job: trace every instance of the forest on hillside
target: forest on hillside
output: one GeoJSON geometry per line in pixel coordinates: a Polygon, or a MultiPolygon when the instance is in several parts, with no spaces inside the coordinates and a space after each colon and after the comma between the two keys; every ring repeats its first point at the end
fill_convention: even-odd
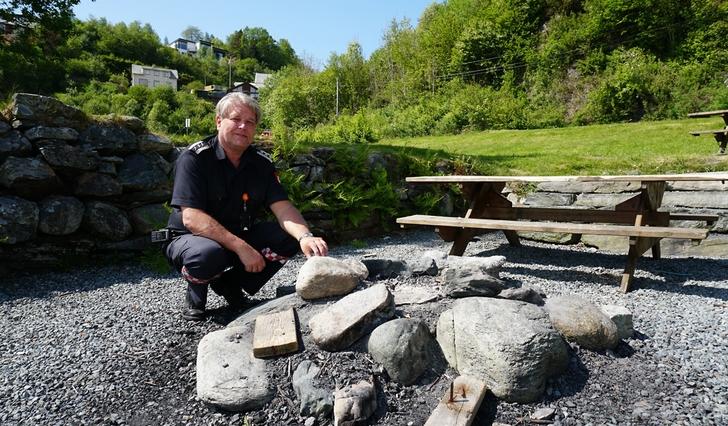
{"type": "Polygon", "coordinates": [[[728,107],[728,2],[724,0],[452,0],[432,3],[415,22],[393,20],[383,31],[382,45],[366,59],[359,44],[351,43],[346,53],[332,54],[325,66],[318,70],[305,63],[286,39],[274,40],[264,27],[245,27],[220,39],[190,26],[188,35],[205,39],[230,52],[229,58],[217,61],[211,53],[190,57],[166,46],[149,25],[136,22],[112,24],[103,19],[80,21],[69,10],[78,0],[0,1],[0,18],[22,24],[23,31],[0,40],[0,93],[5,98],[17,90],[54,95],[93,114],[132,114],[144,118],[152,129],[172,135],[181,134],[184,118],[192,116],[196,135],[210,132],[212,106],[188,93],[207,84],[228,85],[228,81],[250,81],[254,72],[274,73],[261,96],[266,128],[271,128],[277,139],[304,142],[366,142],[388,137],[401,137],[491,129],[518,129],[677,118],[696,110],[728,107]],[[179,70],[180,91],[128,87],[132,62],[179,70]]]}

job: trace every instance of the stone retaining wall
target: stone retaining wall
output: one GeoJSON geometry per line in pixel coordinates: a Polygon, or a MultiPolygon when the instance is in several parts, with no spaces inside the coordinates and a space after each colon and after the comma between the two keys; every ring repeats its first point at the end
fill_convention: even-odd
{"type": "MultiPolygon", "coordinates": [[[[507,189],[509,201],[519,204],[543,207],[557,207],[607,209],[634,196],[639,189],[639,182],[545,182],[537,185],[533,191],[522,195],[522,188],[512,187],[507,189]]],[[[719,219],[711,228],[711,235],[728,234],[728,182],[668,182],[660,210],[677,213],[712,214],[718,215],[719,219]]],[[[663,244],[663,253],[670,254],[680,253],[700,255],[727,254],[728,248],[723,242],[720,249],[714,253],[716,247],[715,243],[702,244],[703,248],[695,248],[690,241],[680,240],[662,240],[668,245],[663,244]]],[[[618,237],[585,236],[580,239],[584,243],[604,249],[621,252],[627,250],[626,238],[618,237]]],[[[527,238],[551,242],[573,243],[579,241],[570,235],[538,234],[527,234],[527,238]]],[[[676,222],[671,225],[687,227],[705,227],[705,222],[685,221],[676,222]]]]}
{"type": "MultiPolygon", "coordinates": [[[[173,164],[181,148],[175,148],[170,140],[148,132],[140,118],[112,116],[106,119],[90,119],[81,111],[48,97],[19,93],[14,96],[9,110],[0,119],[0,268],[22,268],[68,264],[99,254],[134,255],[152,247],[148,233],[165,225],[169,214],[167,204],[171,198],[173,164]]],[[[308,153],[296,155],[277,164],[280,170],[289,170],[300,177],[300,184],[308,191],[319,192],[342,180],[365,182],[371,176],[354,176],[346,166],[336,163],[334,148],[317,148],[308,153]]],[[[343,229],[331,212],[310,210],[304,215],[316,232],[336,242],[380,234],[392,228],[383,226],[381,213],[372,209],[363,209],[367,216],[354,227],[343,229]]],[[[401,201],[405,204],[422,190],[405,191],[400,160],[388,154],[372,152],[365,157],[367,173],[378,168],[384,168],[401,201]]]]}

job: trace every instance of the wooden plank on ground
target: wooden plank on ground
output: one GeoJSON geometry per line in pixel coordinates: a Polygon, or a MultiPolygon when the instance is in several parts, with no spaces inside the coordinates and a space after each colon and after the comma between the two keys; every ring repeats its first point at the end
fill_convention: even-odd
{"type": "Polygon", "coordinates": [[[469,219],[453,217],[422,215],[413,215],[396,219],[399,225],[417,225],[464,228],[473,228],[499,230],[509,230],[523,232],[541,232],[574,233],[586,235],[603,235],[626,236],[660,238],[676,238],[700,240],[707,238],[708,230],[704,229],[670,227],[610,225],[602,224],[582,224],[551,222],[540,222],[518,221],[486,219],[469,219]]]}
{"type": "Polygon", "coordinates": [[[255,357],[261,358],[281,355],[297,351],[299,347],[294,309],[291,308],[287,310],[270,314],[260,315],[256,318],[253,342],[253,352],[255,357]]]}
{"type": "Polygon", "coordinates": [[[446,390],[445,394],[426,422],[424,426],[466,426],[471,425],[479,409],[487,389],[483,382],[472,377],[466,376],[459,376],[454,381],[452,385],[446,390]]]}

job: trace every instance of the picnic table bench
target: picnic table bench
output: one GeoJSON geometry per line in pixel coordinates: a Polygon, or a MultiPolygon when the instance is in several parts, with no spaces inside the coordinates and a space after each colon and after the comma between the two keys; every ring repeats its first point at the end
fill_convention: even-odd
{"type": "Polygon", "coordinates": [[[728,110],[714,110],[716,111],[697,112],[688,114],[688,117],[693,118],[702,118],[714,116],[720,116],[723,118],[725,126],[723,129],[713,130],[698,130],[689,132],[694,136],[698,136],[708,134],[713,135],[719,146],[719,155],[723,155],[726,154],[726,146],[728,143],[728,110]]]}
{"type": "Polygon", "coordinates": [[[660,257],[659,241],[663,238],[688,239],[698,241],[707,238],[709,230],[704,228],[670,226],[670,222],[675,220],[705,222],[709,225],[718,220],[717,215],[673,213],[659,211],[667,181],[728,181],[728,173],[703,174],[600,176],[427,176],[406,178],[406,182],[418,184],[458,184],[468,203],[467,211],[460,217],[453,217],[426,215],[415,215],[397,218],[397,223],[403,226],[433,226],[444,241],[452,241],[451,255],[462,255],[470,239],[480,230],[493,230],[502,231],[511,245],[520,246],[518,232],[548,232],[629,237],[629,250],[620,288],[624,292],[629,292],[632,283],[637,259],[649,249],[654,259],[660,257]],[[527,206],[516,206],[501,193],[508,182],[532,183],[541,182],[640,182],[640,191],[630,198],[609,209],[546,208],[527,206]]]}

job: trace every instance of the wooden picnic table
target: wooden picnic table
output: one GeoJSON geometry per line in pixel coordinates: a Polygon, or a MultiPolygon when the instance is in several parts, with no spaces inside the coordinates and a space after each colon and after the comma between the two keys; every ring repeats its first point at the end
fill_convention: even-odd
{"type": "Polygon", "coordinates": [[[722,116],[725,126],[723,129],[713,130],[698,130],[689,132],[694,136],[698,136],[708,134],[713,135],[719,146],[719,155],[723,155],[726,154],[726,147],[728,143],[728,110],[713,110],[715,111],[697,112],[688,114],[688,118],[702,118],[714,116],[722,116]]]}
{"type": "Polygon", "coordinates": [[[699,241],[707,237],[709,229],[670,226],[670,221],[680,220],[701,221],[711,224],[719,218],[715,215],[681,214],[659,211],[667,181],[719,181],[725,184],[728,179],[728,173],[698,173],[693,174],[597,176],[426,176],[405,178],[408,183],[429,184],[458,184],[468,203],[468,208],[461,217],[414,215],[396,219],[401,226],[412,225],[434,226],[445,241],[453,241],[450,255],[462,255],[471,239],[478,230],[498,230],[503,232],[511,245],[520,246],[518,232],[550,232],[595,235],[629,236],[629,249],[626,266],[621,280],[621,291],[628,292],[632,282],[637,259],[650,248],[653,258],[660,258],[659,241],[663,238],[679,238],[699,241]],[[633,196],[610,209],[546,208],[526,206],[515,206],[502,192],[508,182],[534,183],[541,182],[638,182],[640,190],[633,196]]]}

